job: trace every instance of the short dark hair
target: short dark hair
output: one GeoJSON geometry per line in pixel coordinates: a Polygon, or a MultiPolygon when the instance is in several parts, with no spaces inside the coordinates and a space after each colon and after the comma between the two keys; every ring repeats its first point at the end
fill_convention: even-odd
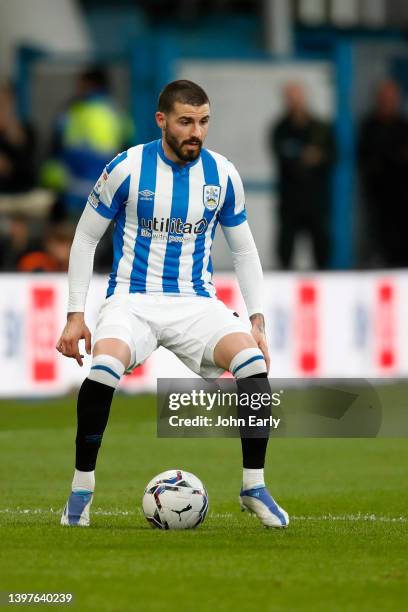
{"type": "Polygon", "coordinates": [[[183,104],[188,104],[194,106],[201,106],[208,103],[209,105],[209,98],[203,89],[195,83],[188,80],[176,80],[166,85],[159,95],[158,104],[158,111],[165,113],[172,112],[175,102],[179,102],[183,104]]]}

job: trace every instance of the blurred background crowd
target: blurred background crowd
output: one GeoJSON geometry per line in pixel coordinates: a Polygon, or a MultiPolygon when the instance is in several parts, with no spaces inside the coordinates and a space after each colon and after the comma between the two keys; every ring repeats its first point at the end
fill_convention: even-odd
{"type": "MultiPolygon", "coordinates": [[[[208,138],[210,146],[235,161],[245,182],[250,219],[265,269],[300,269],[401,268],[408,265],[408,243],[404,234],[408,219],[408,118],[405,108],[405,93],[408,88],[408,57],[406,39],[408,6],[400,0],[97,0],[2,0],[0,7],[0,237],[0,272],[66,271],[75,227],[90,191],[108,161],[124,148],[159,137],[153,122],[156,96],[168,80],[185,76],[202,84],[213,101],[214,122],[227,126],[208,138]]],[[[112,259],[109,232],[97,249],[95,270],[108,271],[112,259]]],[[[220,258],[221,268],[230,264],[220,258]]]]}

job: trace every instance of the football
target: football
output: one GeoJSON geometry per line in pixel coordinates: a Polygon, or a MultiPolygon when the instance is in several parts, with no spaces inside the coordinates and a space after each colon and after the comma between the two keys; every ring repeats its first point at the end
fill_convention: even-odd
{"type": "Polygon", "coordinates": [[[144,492],[142,504],[145,517],[153,527],[161,529],[190,529],[199,526],[205,519],[208,509],[208,495],[205,487],[199,478],[193,474],[182,470],[168,470],[154,477],[147,485],[144,492]]]}

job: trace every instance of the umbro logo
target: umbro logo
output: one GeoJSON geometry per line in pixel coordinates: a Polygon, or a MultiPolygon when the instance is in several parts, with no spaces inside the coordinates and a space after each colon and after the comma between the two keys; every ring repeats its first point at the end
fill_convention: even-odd
{"type": "Polygon", "coordinates": [[[145,201],[149,201],[153,200],[155,193],[147,189],[143,189],[145,190],[139,191],[139,197],[140,199],[145,201]]]}

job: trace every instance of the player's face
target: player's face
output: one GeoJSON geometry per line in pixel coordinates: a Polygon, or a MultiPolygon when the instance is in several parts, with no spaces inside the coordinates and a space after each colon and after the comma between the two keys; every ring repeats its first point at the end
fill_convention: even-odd
{"type": "Polygon", "coordinates": [[[164,142],[178,161],[187,163],[195,160],[199,156],[208,131],[210,112],[209,104],[205,104],[201,106],[194,106],[187,104],[176,102],[172,111],[168,114],[158,112],[156,115],[157,121],[163,132],[164,142]]]}

